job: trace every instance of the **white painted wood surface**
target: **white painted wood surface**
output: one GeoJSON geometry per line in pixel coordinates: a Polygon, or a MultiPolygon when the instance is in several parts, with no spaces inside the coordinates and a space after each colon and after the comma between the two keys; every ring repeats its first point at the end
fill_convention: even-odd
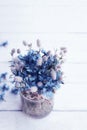
{"type": "Polygon", "coordinates": [[[16,47],[20,47],[24,52],[25,48],[21,44],[23,40],[34,43],[33,44],[35,48],[35,42],[37,38],[41,39],[42,44],[44,48],[54,49],[62,46],[66,46],[68,51],[66,58],[67,59],[65,65],[63,65],[63,70],[65,74],[64,78],[65,84],[58,91],[55,96],[55,103],[53,111],[49,116],[43,119],[37,120],[28,117],[20,111],[21,109],[20,97],[12,95],[9,91],[6,95],[6,102],[0,102],[0,130],[18,130],[16,129],[23,130],[27,129],[36,130],[49,130],[47,129],[54,130],[87,130],[87,1],[85,0],[29,0],[0,0],[0,42],[6,41],[10,42],[7,48],[0,48],[0,73],[5,71],[10,72],[9,68],[9,64],[7,62],[10,58],[10,52],[11,48],[16,47]]]}

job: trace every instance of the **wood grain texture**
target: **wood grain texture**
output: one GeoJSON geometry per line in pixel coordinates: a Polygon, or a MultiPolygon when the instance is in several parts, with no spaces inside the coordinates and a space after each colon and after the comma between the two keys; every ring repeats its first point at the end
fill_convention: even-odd
{"type": "Polygon", "coordinates": [[[46,0],[48,1],[39,1],[41,0],[34,1],[36,2],[29,0],[31,1],[25,0],[27,1],[21,0],[23,1],[15,1],[8,0],[8,2],[4,0],[5,1],[1,2],[0,13],[1,18],[0,23],[0,32],[39,32],[87,32],[87,25],[86,27],[87,20],[86,16],[87,10],[87,2],[85,1],[79,0],[69,1],[70,0],[63,1],[65,0],[60,1],[54,0],[56,1],[50,0],[52,1],[46,0]],[[27,5],[25,6],[23,6],[23,5],[27,5]],[[11,6],[14,5],[16,6],[11,6]],[[30,6],[26,6],[28,5],[30,6]]]}
{"type": "Polygon", "coordinates": [[[87,1],[85,0],[29,0],[0,0],[0,42],[6,41],[10,42],[7,48],[0,48],[0,73],[6,71],[10,73],[9,65],[7,61],[12,58],[10,56],[10,52],[13,47],[21,48],[24,54],[25,50],[21,43],[24,40],[28,41],[29,43],[32,42],[35,48],[36,41],[37,38],[41,39],[42,46],[47,49],[51,49],[58,48],[62,46],[67,46],[68,52],[66,58],[67,60],[63,68],[65,75],[64,79],[65,83],[58,91],[55,96],[53,112],[47,117],[43,119],[39,120],[35,120],[28,117],[20,111],[21,107],[20,96],[16,96],[12,95],[9,90],[5,96],[6,102],[0,102],[0,130],[24,130],[28,129],[35,130],[49,130],[47,129],[54,130],[52,129],[59,130],[86,130],[87,128],[87,71],[87,16],[87,1]]]}
{"type": "Polygon", "coordinates": [[[40,119],[33,119],[27,116],[21,112],[0,112],[0,128],[3,130],[15,130],[19,129],[24,130],[27,128],[27,129],[36,130],[46,130],[50,129],[54,130],[52,129],[59,130],[57,129],[62,130],[77,130],[81,129],[82,130],[82,129],[86,130],[87,126],[87,113],[81,112],[83,113],[75,112],[53,112],[48,116],[46,118],[40,119]]]}

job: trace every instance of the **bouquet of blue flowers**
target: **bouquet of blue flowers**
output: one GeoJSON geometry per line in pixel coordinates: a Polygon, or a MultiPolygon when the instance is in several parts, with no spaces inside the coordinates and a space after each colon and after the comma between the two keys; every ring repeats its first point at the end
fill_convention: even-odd
{"type": "Polygon", "coordinates": [[[52,97],[57,89],[60,87],[60,84],[63,84],[63,80],[62,78],[63,72],[61,70],[61,64],[62,64],[64,60],[63,58],[65,53],[66,53],[66,48],[61,46],[60,51],[59,55],[56,49],[53,55],[51,52],[52,51],[47,51],[41,48],[40,40],[37,40],[37,44],[38,48],[37,50],[32,49],[32,44],[29,44],[24,41],[23,42],[24,46],[27,46],[29,48],[27,54],[23,55],[21,53],[20,49],[17,49],[18,56],[14,58],[15,49],[12,49],[11,54],[12,58],[13,56],[11,63],[11,70],[14,76],[14,81],[16,89],[16,91],[19,90],[23,92],[30,91],[32,93],[36,93],[40,95],[48,97],[52,97]]]}
{"type": "Polygon", "coordinates": [[[64,56],[66,52],[66,48],[64,47],[60,48],[60,50],[59,55],[56,49],[53,55],[51,51],[47,51],[41,48],[40,40],[37,40],[37,44],[38,50],[32,49],[32,44],[29,44],[24,41],[23,40],[23,45],[28,47],[28,52],[24,55],[22,55],[20,49],[14,50],[16,49],[12,49],[11,52],[12,59],[11,62],[11,70],[13,74],[13,82],[15,86],[16,87],[12,89],[12,93],[17,94],[19,91],[21,96],[22,102],[22,110],[26,113],[32,116],[37,117],[42,117],[50,113],[53,107],[53,98],[54,94],[56,91],[60,86],[60,84],[63,84],[63,78],[62,80],[63,73],[61,69],[61,66],[64,61],[64,56]],[[14,53],[17,51],[18,54],[17,57],[14,57],[14,53]]]}

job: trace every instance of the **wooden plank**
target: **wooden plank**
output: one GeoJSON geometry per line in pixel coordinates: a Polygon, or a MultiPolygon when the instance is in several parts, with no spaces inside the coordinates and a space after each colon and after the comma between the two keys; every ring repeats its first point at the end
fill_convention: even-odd
{"type": "Polygon", "coordinates": [[[3,130],[15,130],[19,129],[24,130],[27,128],[31,129],[32,130],[49,130],[47,129],[53,130],[55,127],[55,130],[82,130],[82,129],[86,130],[87,126],[87,113],[83,112],[82,113],[78,112],[53,112],[48,116],[46,118],[40,119],[33,119],[27,116],[21,112],[0,112],[0,128],[3,130]]]}
{"type": "MultiPolygon", "coordinates": [[[[43,3],[42,6],[38,6],[24,7],[19,7],[21,8],[14,6],[16,7],[8,6],[4,6],[1,8],[0,9],[0,15],[1,19],[0,24],[0,32],[30,32],[28,31],[33,32],[31,31],[36,32],[87,32],[87,28],[86,26],[87,20],[85,16],[86,16],[87,10],[87,6],[79,6],[78,5],[79,2],[78,1],[76,5],[72,4],[64,7],[62,6],[43,6],[43,3]],[[22,19],[23,17],[23,21],[22,19]]],[[[29,3],[28,0],[27,3],[29,3]]],[[[83,5],[86,5],[87,3],[87,1],[86,4],[83,5]]],[[[15,4],[14,1],[13,3],[15,4]]],[[[24,4],[24,1],[23,2],[24,4]]],[[[53,1],[52,2],[53,4],[53,1]]]]}
{"type": "Polygon", "coordinates": [[[65,83],[69,83],[74,84],[72,83],[76,84],[74,83],[79,84],[77,83],[82,84],[86,84],[87,82],[87,64],[78,64],[80,63],[76,64],[72,64],[66,63],[63,65],[62,71],[63,69],[64,75],[64,79],[65,83]]]}
{"type": "Polygon", "coordinates": [[[58,90],[57,94],[55,96],[54,105],[55,103],[54,108],[54,109],[65,110],[87,110],[87,105],[86,103],[87,95],[86,91],[87,93],[87,84],[64,84],[66,85],[62,86],[60,90],[58,90]]]}
{"type": "Polygon", "coordinates": [[[45,5],[50,6],[72,6],[76,5],[81,6],[86,6],[87,5],[87,1],[85,0],[72,0],[74,1],[65,0],[67,1],[63,0],[50,0],[44,1],[46,0],[42,1],[38,0],[37,1],[31,0],[27,1],[29,0],[14,1],[12,0],[6,0],[8,1],[4,0],[0,3],[1,6],[6,6],[10,5],[13,6],[11,5],[17,6],[15,5],[21,6],[21,5],[25,6],[23,5],[34,6],[47,6],[45,5]]]}

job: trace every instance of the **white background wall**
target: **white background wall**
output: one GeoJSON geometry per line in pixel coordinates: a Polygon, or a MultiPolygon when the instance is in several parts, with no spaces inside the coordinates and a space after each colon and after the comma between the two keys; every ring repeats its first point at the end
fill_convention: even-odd
{"type": "MultiPolygon", "coordinates": [[[[63,69],[65,74],[65,85],[59,90],[57,95],[55,97],[55,103],[54,110],[58,110],[56,114],[53,114],[52,119],[54,119],[54,118],[60,122],[60,127],[59,125],[54,129],[61,130],[64,128],[64,130],[86,130],[87,128],[87,1],[85,0],[14,0],[0,0],[0,42],[6,41],[10,42],[9,43],[8,47],[3,49],[2,47],[0,50],[0,72],[4,71],[8,71],[9,67],[8,67],[7,63],[3,63],[2,61],[8,61],[10,57],[10,52],[11,48],[16,47],[21,47],[23,50],[22,44],[21,44],[23,40],[25,40],[34,44],[35,44],[37,38],[41,39],[42,44],[44,48],[58,48],[62,46],[66,46],[68,50],[67,56],[66,58],[67,60],[65,64],[63,69]]],[[[12,95],[8,94],[7,97],[7,102],[1,103],[0,104],[0,110],[16,110],[20,109],[19,101],[18,97],[14,98],[12,95]]],[[[6,113],[2,112],[4,113],[0,113],[1,117],[4,116],[3,119],[5,120],[6,117],[11,114],[12,116],[9,117],[9,120],[12,120],[14,118],[15,114],[13,112],[13,116],[10,111],[6,113]]],[[[19,122],[24,120],[25,122],[27,118],[24,118],[19,114],[19,122]]],[[[16,130],[14,123],[11,127],[8,125],[9,129],[16,130]]],[[[4,122],[2,120],[1,128],[5,129],[4,125],[3,127],[4,122]]],[[[27,128],[23,125],[22,130],[26,129],[27,128]]],[[[21,128],[20,123],[17,127],[21,128]]],[[[32,125],[30,125],[31,129],[33,130],[32,125]]],[[[42,124],[42,129],[39,130],[43,130],[43,126],[42,124]]],[[[28,124],[28,120],[26,124],[27,126],[28,124]]],[[[56,123],[55,121],[54,126],[54,128],[56,123]]],[[[44,126],[44,130],[46,129],[44,126]]],[[[16,117],[17,119],[17,114],[16,117]]]]}

